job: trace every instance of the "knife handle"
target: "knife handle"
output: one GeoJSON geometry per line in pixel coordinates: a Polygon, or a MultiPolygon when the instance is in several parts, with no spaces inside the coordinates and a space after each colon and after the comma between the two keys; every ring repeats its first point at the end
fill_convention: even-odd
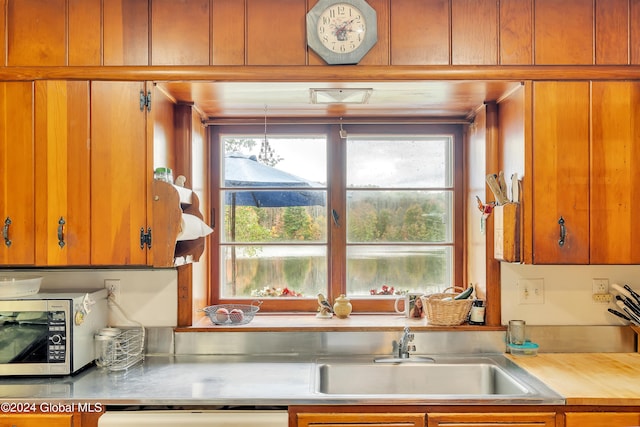
{"type": "Polygon", "coordinates": [[[486,181],[495,198],[499,205],[505,204],[509,202],[508,197],[503,192],[498,182],[496,174],[490,174],[486,176],[486,181]]]}
{"type": "Polygon", "coordinates": [[[633,323],[637,323],[634,321],[629,317],[623,314],[616,310],[609,308],[608,307],[608,311],[618,317],[631,322],[633,323]]]}
{"type": "Polygon", "coordinates": [[[631,301],[631,299],[617,295],[616,298],[619,302],[620,301],[630,310],[637,316],[640,318],[640,307],[639,307],[631,301]]]}
{"type": "Polygon", "coordinates": [[[639,305],[640,303],[640,294],[639,294],[632,289],[628,284],[624,284],[623,286],[633,297],[637,302],[639,305]]]}
{"type": "Polygon", "coordinates": [[[506,196],[508,194],[506,182],[503,171],[499,171],[498,178],[497,177],[498,184],[502,193],[506,196]]]}
{"type": "Polygon", "coordinates": [[[624,309],[623,307],[623,311],[629,315],[636,323],[640,322],[640,318],[633,313],[632,311],[625,307],[624,309]]]}
{"type": "Polygon", "coordinates": [[[612,283],[614,284],[611,284],[611,288],[612,288],[618,292],[619,294],[628,298],[631,298],[632,296],[628,291],[616,283],[612,283]]]}

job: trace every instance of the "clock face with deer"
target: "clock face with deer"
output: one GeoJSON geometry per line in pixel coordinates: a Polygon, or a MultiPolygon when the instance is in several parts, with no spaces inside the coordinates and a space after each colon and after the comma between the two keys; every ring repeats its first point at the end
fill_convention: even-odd
{"type": "Polygon", "coordinates": [[[375,10],[364,0],[321,0],[307,13],[307,45],[330,65],[343,64],[357,64],[374,45],[377,41],[377,18],[375,10]]]}

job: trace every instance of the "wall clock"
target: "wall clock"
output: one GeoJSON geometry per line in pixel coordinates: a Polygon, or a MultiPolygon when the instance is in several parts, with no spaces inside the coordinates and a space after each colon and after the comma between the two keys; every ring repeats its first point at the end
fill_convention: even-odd
{"type": "Polygon", "coordinates": [[[319,0],[317,4],[308,12],[306,17],[307,29],[307,45],[330,65],[341,64],[357,64],[374,45],[377,41],[377,18],[375,10],[364,0],[319,0]]]}

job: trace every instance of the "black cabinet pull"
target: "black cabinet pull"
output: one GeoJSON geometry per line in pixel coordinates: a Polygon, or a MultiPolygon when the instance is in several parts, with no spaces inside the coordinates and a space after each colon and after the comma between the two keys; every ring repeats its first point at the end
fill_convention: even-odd
{"type": "Polygon", "coordinates": [[[58,227],[57,231],[58,243],[59,247],[62,248],[65,246],[64,235],[64,226],[66,223],[63,217],[60,217],[60,218],[58,222],[58,227]]]}
{"type": "Polygon", "coordinates": [[[9,238],[9,226],[10,226],[12,222],[9,216],[5,220],[3,229],[3,233],[4,241],[6,246],[9,247],[11,246],[12,242],[9,238]]]}
{"type": "Polygon", "coordinates": [[[340,227],[339,220],[340,216],[339,215],[335,209],[332,209],[332,218],[334,223],[336,227],[340,227]]]}
{"type": "Polygon", "coordinates": [[[558,223],[560,226],[560,238],[558,242],[558,244],[560,247],[564,246],[566,236],[566,232],[565,221],[561,216],[558,221],[558,223]]]}

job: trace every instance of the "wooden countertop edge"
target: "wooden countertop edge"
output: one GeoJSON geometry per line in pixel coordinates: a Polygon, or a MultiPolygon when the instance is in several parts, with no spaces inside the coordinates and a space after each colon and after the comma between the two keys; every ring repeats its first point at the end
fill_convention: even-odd
{"type": "Polygon", "coordinates": [[[586,406],[640,406],[640,398],[616,398],[594,397],[570,397],[565,399],[565,405],[586,406]]]}

